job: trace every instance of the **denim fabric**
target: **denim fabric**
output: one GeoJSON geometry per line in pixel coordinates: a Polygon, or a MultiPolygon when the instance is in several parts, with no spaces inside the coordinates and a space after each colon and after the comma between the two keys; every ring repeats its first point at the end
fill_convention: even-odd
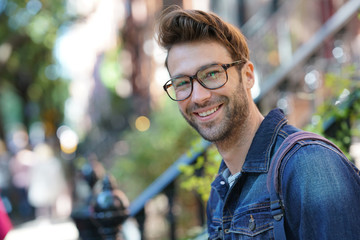
{"type": "MultiPolygon", "coordinates": [[[[321,141],[301,141],[286,155],[281,175],[281,194],[283,198],[285,207],[285,232],[288,239],[360,239],[360,182],[359,171],[339,152],[321,141]]],[[[273,219],[270,213],[270,199],[266,184],[267,173],[273,154],[287,136],[300,130],[287,124],[287,120],[280,110],[275,109],[266,116],[254,138],[244,163],[240,176],[230,188],[222,173],[226,168],[223,161],[220,167],[219,173],[213,183],[207,207],[208,225],[209,240],[222,239],[274,239],[273,226],[273,219]]]]}

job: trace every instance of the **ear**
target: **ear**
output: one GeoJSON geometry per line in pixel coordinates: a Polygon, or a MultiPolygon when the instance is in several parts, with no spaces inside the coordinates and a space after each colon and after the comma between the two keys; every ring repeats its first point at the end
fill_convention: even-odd
{"type": "Polygon", "coordinates": [[[248,61],[243,67],[242,72],[243,78],[243,82],[244,86],[248,89],[251,89],[254,85],[255,81],[254,72],[254,66],[252,62],[250,61],[248,61]]]}

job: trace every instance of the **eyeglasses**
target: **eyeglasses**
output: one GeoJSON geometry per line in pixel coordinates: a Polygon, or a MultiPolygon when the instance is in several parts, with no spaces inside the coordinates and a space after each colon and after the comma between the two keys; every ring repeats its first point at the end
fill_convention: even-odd
{"type": "Polygon", "coordinates": [[[196,74],[192,76],[188,76],[184,75],[177,76],[167,81],[163,87],[166,92],[171,99],[175,101],[181,101],[189,98],[193,90],[193,82],[195,78],[204,88],[212,90],[220,88],[226,84],[228,80],[227,69],[236,65],[243,64],[247,62],[246,60],[239,60],[228,64],[213,64],[204,66],[198,70],[196,74]]]}

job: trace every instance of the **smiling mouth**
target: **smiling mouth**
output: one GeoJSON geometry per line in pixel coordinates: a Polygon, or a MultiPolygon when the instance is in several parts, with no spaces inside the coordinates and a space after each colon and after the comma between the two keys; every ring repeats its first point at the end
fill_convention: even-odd
{"type": "Polygon", "coordinates": [[[217,111],[219,108],[219,106],[218,106],[214,108],[204,112],[200,112],[197,114],[201,117],[205,117],[210,115],[217,111]]]}

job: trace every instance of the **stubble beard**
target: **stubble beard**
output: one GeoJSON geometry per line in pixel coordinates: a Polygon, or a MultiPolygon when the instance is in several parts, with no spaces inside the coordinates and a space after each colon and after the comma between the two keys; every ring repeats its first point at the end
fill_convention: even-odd
{"type": "MultiPolygon", "coordinates": [[[[226,96],[221,96],[216,99],[215,102],[221,102],[224,109],[225,115],[222,121],[218,124],[213,122],[209,122],[205,124],[201,123],[199,124],[194,117],[192,117],[191,110],[188,109],[186,110],[187,114],[181,113],[188,123],[205,139],[211,142],[218,143],[224,143],[230,141],[239,137],[239,136],[246,126],[246,121],[249,115],[249,101],[245,92],[240,83],[236,91],[234,91],[230,98],[226,96]]],[[[201,106],[195,106],[198,107],[203,107],[201,106]]]]}

